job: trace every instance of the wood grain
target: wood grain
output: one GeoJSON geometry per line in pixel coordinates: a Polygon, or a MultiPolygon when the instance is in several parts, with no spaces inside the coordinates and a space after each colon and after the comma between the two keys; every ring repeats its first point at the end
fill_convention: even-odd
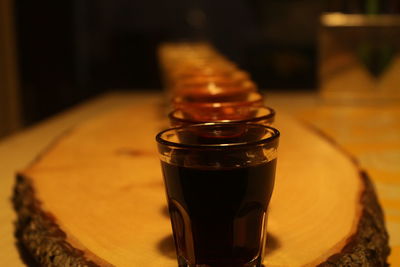
{"type": "MultiPolygon", "coordinates": [[[[31,165],[19,173],[15,189],[14,202],[18,215],[18,237],[39,262],[45,266],[176,266],[170,236],[171,230],[168,218],[165,214],[165,198],[160,168],[155,148],[154,134],[165,125],[160,119],[159,111],[154,104],[144,103],[109,112],[76,127],[61,137],[31,165]]],[[[270,238],[265,262],[267,266],[345,266],[384,266],[388,254],[387,237],[380,208],[369,180],[348,156],[320,136],[288,117],[280,116],[277,126],[282,132],[276,187],[270,207],[268,231],[270,238]]]]}

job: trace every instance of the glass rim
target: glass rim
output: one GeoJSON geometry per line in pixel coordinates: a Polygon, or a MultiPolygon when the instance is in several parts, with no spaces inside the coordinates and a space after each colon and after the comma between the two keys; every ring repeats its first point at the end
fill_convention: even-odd
{"type": "Polygon", "coordinates": [[[237,81],[228,80],[226,81],[213,81],[189,82],[183,84],[179,82],[173,85],[172,90],[178,92],[175,97],[178,99],[193,95],[197,95],[199,89],[204,91],[201,95],[220,95],[221,93],[219,92],[215,94],[209,92],[208,85],[212,84],[222,92],[226,93],[230,91],[245,92],[251,93],[252,92],[257,92],[257,88],[254,83],[249,80],[237,81]]]}
{"type": "MultiPolygon", "coordinates": [[[[186,81],[182,82],[177,80],[174,85],[174,90],[183,90],[183,96],[187,96],[187,90],[182,88],[199,88],[208,90],[210,85],[220,88],[224,89],[224,91],[228,90],[236,89],[235,91],[257,92],[257,87],[255,83],[251,79],[247,78],[243,79],[239,79],[227,78],[226,80],[220,81],[216,80],[196,81],[186,81]]],[[[175,96],[179,98],[179,94],[175,96]]]]}
{"type": "Polygon", "coordinates": [[[260,124],[250,123],[239,123],[235,122],[229,123],[215,123],[211,122],[209,123],[203,123],[173,127],[163,130],[156,135],[156,140],[158,144],[180,148],[203,149],[215,149],[236,148],[240,148],[256,146],[270,143],[276,140],[280,137],[280,133],[278,129],[268,126],[260,124]],[[232,126],[244,126],[248,127],[251,126],[261,128],[268,129],[272,135],[268,137],[259,140],[248,142],[229,143],[215,144],[186,144],[169,141],[162,138],[162,135],[167,132],[176,130],[192,128],[205,127],[208,126],[219,126],[223,127],[232,126]]]}
{"type": "Polygon", "coordinates": [[[199,102],[193,101],[194,102],[183,100],[183,96],[177,96],[173,97],[171,102],[176,109],[180,109],[184,106],[193,106],[201,108],[201,107],[206,108],[232,107],[237,106],[249,106],[262,105],[263,101],[264,101],[264,97],[261,93],[257,91],[252,90],[246,93],[251,97],[254,95],[255,99],[250,99],[226,101],[227,102],[221,101],[197,101],[199,102]]]}
{"type": "MultiPolygon", "coordinates": [[[[270,107],[266,106],[250,106],[247,108],[252,109],[265,109],[269,111],[269,113],[265,115],[260,116],[241,120],[240,119],[224,120],[218,120],[212,122],[216,123],[245,123],[250,124],[253,122],[257,122],[259,121],[272,119],[275,117],[276,113],[274,109],[270,107]]],[[[184,111],[184,109],[182,108],[176,108],[168,114],[168,118],[172,121],[172,120],[183,123],[201,124],[208,123],[212,123],[211,121],[195,120],[180,118],[174,116],[175,113],[179,111],[184,111]]]]}
{"type": "Polygon", "coordinates": [[[244,77],[250,80],[250,75],[248,72],[241,70],[237,69],[239,70],[234,70],[227,72],[219,72],[213,71],[215,72],[210,71],[206,71],[193,73],[189,72],[190,73],[180,73],[180,78],[188,79],[193,78],[199,77],[204,78],[208,78],[212,79],[216,77],[220,78],[221,77],[222,77],[226,79],[231,79],[233,76],[235,79],[235,75],[244,78],[244,77]]]}

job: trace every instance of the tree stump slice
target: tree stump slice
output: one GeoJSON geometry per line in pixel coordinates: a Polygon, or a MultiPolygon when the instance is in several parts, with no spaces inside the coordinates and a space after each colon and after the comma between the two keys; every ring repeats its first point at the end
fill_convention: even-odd
{"type": "MultiPolygon", "coordinates": [[[[18,173],[13,200],[18,216],[16,234],[19,240],[41,266],[177,266],[172,240],[170,223],[166,210],[166,201],[160,165],[156,149],[155,134],[167,124],[160,119],[159,108],[145,104],[132,107],[125,107],[105,114],[78,126],[61,136],[29,166],[18,173]]],[[[383,215],[370,180],[354,161],[334,144],[316,132],[286,116],[279,115],[276,126],[281,134],[275,190],[271,201],[268,226],[268,236],[265,266],[386,266],[386,259],[389,253],[388,238],[383,219],[383,215]]]]}

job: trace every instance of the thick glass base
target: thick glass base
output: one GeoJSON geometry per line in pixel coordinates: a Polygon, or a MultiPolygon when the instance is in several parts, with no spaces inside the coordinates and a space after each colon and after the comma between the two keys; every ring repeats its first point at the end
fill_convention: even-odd
{"type": "Polygon", "coordinates": [[[183,257],[178,257],[178,266],[181,267],[261,267],[263,266],[261,262],[261,257],[259,257],[250,262],[246,263],[225,262],[224,261],[212,263],[202,264],[191,264],[186,261],[183,257]]]}

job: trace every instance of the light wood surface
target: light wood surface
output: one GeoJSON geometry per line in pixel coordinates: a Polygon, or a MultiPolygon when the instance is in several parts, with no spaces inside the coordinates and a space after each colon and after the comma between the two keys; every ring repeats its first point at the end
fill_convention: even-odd
{"type": "MultiPolygon", "coordinates": [[[[74,128],[63,136],[32,165],[20,173],[31,182],[41,210],[51,214],[59,228],[66,234],[66,242],[85,253],[86,258],[101,266],[176,266],[172,243],[163,250],[160,244],[169,239],[171,232],[169,220],[164,211],[166,202],[154,137],[158,131],[167,125],[159,109],[160,100],[149,98],[139,103],[131,104],[116,110],[108,112],[74,128]]],[[[266,257],[266,266],[315,266],[325,261],[331,256],[340,252],[358,230],[362,209],[361,198],[364,188],[359,170],[348,156],[320,136],[285,115],[280,115],[276,125],[282,133],[279,152],[276,186],[270,206],[268,231],[276,246],[269,246],[266,257]]]]}
{"type": "MultiPolygon", "coordinates": [[[[62,162],[44,157],[42,163],[51,160],[40,168],[40,164],[27,172],[40,173],[41,181],[57,179],[57,168],[62,167],[68,169],[71,180],[64,179],[62,192],[66,197],[55,203],[47,200],[58,198],[54,190],[59,184],[45,182],[40,185],[39,196],[47,198],[44,207],[62,218],[60,225],[68,234],[68,240],[79,248],[87,252],[97,247],[96,255],[119,266],[125,266],[121,259],[143,261],[155,255],[154,266],[175,266],[174,252],[171,246],[169,221],[163,212],[165,198],[160,179],[160,170],[155,153],[154,134],[163,124],[157,123],[144,127],[149,135],[143,136],[137,131],[141,122],[151,120],[160,115],[159,111],[149,112],[137,111],[141,106],[158,105],[159,95],[115,93],[102,97],[15,136],[0,142],[0,162],[5,163],[1,165],[0,193],[1,223],[0,233],[1,239],[0,266],[23,266],[14,243],[12,222],[15,218],[9,200],[16,170],[24,167],[57,136],[78,123],[94,117],[90,122],[82,124],[62,139],[61,148],[66,156],[62,162]],[[87,187],[86,193],[92,195],[97,202],[89,206],[109,207],[105,209],[89,208],[80,201],[86,194],[64,194],[68,192],[75,192],[76,183],[87,187]],[[119,234],[105,236],[95,231],[109,231],[117,228],[109,223],[116,220],[122,230],[119,234]],[[128,208],[135,208],[139,215],[154,219],[145,224],[132,214],[125,213],[128,208]],[[90,180],[97,181],[106,186],[104,190],[92,190],[89,185],[90,180]],[[88,161],[78,161],[71,149],[76,147],[88,161]],[[113,162],[119,167],[104,172],[99,179],[98,172],[113,162]],[[76,167],[85,174],[87,179],[75,179],[73,173],[76,167]],[[86,216],[73,216],[71,206],[79,207],[86,216]],[[120,138],[109,136],[111,130],[128,142],[122,144],[120,138]],[[91,150],[101,154],[98,158],[87,157],[91,150]],[[132,169],[130,177],[115,175],[132,169]],[[101,139],[108,145],[101,148],[95,144],[101,139]],[[108,161],[110,153],[120,159],[108,161]],[[103,128],[105,121],[111,122],[112,127],[103,128]],[[111,187],[107,182],[111,176],[115,181],[111,187]],[[87,142],[79,143],[80,138],[86,138],[87,142]],[[132,193],[123,196],[120,190],[132,193]],[[140,142],[132,138],[142,136],[140,142]],[[99,139],[87,138],[93,134],[99,139]],[[139,156],[147,159],[135,161],[139,156]],[[80,137],[74,141],[76,132],[80,137]],[[142,176],[143,170],[150,170],[142,176]],[[93,219],[102,219],[103,223],[93,219]],[[135,242],[126,242],[133,238],[135,242]],[[120,217],[127,216],[128,220],[120,217]]],[[[267,258],[268,266],[296,266],[300,263],[314,265],[342,248],[347,237],[354,233],[360,208],[359,197],[363,185],[354,166],[344,154],[322,139],[288,117],[279,115],[277,120],[281,122],[278,126],[284,134],[281,143],[276,188],[273,198],[269,225],[270,243],[267,258]],[[319,178],[313,185],[329,189],[319,191],[305,186],[310,179],[309,173],[316,173],[319,178]],[[312,159],[317,157],[322,158],[310,166],[301,163],[308,158],[312,159]],[[302,153],[305,142],[313,142],[315,146],[302,153]],[[323,223],[333,224],[322,237],[318,229],[327,229],[323,223]],[[341,182],[339,173],[355,178],[341,182]],[[338,163],[335,175],[325,170],[333,168],[338,163]],[[297,219],[288,218],[288,212],[295,214],[297,219]],[[311,236],[317,238],[318,242],[309,242],[311,236]],[[315,218],[315,212],[321,212],[321,218],[315,218]],[[297,169],[303,176],[292,175],[297,169]],[[281,195],[287,196],[287,200],[279,200],[281,195]],[[293,223],[301,224],[293,231],[293,223]],[[321,201],[327,203],[326,207],[319,205],[321,201]],[[306,250],[306,243],[314,248],[306,250]],[[346,218],[337,215],[343,212],[346,218]],[[288,189],[294,194],[286,194],[288,189]],[[300,199],[300,195],[308,196],[300,199]]],[[[308,95],[298,95],[297,101],[287,102],[294,97],[289,94],[267,99],[280,113],[281,109],[294,111],[315,104],[315,97],[308,95]]],[[[91,253],[87,253],[88,258],[103,263],[91,253]]],[[[55,153],[57,146],[48,152],[55,153]]]]}
{"type": "Polygon", "coordinates": [[[359,162],[362,168],[366,171],[373,181],[381,204],[385,214],[385,223],[388,230],[391,253],[388,261],[391,266],[400,266],[400,148],[400,102],[381,102],[373,105],[362,103],[347,105],[332,104],[315,107],[300,112],[302,118],[322,131],[331,138],[335,140],[341,147],[353,155],[359,162]]]}
{"type": "Polygon", "coordinates": [[[157,99],[160,94],[144,93],[110,93],[102,96],[96,99],[75,107],[67,112],[59,114],[56,116],[10,137],[0,140],[0,249],[0,266],[18,267],[25,266],[19,255],[18,251],[15,245],[16,241],[13,235],[16,216],[11,204],[12,190],[15,180],[16,171],[24,168],[46,147],[58,136],[78,123],[94,116],[113,109],[123,105],[130,104],[140,103],[145,99],[157,99]]]}

